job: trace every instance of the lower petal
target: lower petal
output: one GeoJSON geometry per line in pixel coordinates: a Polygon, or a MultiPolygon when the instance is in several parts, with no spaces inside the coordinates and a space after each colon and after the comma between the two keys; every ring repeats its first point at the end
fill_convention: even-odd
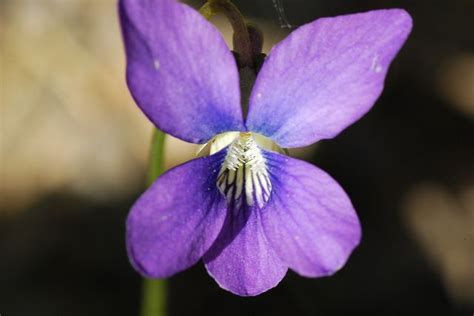
{"type": "Polygon", "coordinates": [[[265,155],[271,176],[273,188],[272,196],[262,213],[262,223],[266,236],[274,249],[285,264],[302,276],[319,277],[333,274],[344,265],[354,248],[358,245],[361,235],[360,225],[354,209],[347,195],[335,180],[323,171],[308,163],[275,153],[266,152],[265,155]]]}
{"type": "Polygon", "coordinates": [[[196,159],[170,170],[157,179],[153,185],[142,195],[132,208],[127,220],[127,245],[129,257],[135,268],[145,276],[155,278],[162,278],[170,276],[189,267],[197,262],[209,248],[215,240],[221,229],[226,216],[226,203],[216,186],[216,180],[225,152],[220,152],[212,156],[196,159]]]}
{"type": "Polygon", "coordinates": [[[242,296],[254,296],[266,291],[274,287],[280,282],[287,272],[287,268],[282,262],[272,248],[265,236],[261,222],[261,211],[257,208],[243,207],[239,209],[230,211],[221,233],[212,247],[204,256],[205,264],[209,274],[215,279],[219,286],[235,294],[242,296]]]}

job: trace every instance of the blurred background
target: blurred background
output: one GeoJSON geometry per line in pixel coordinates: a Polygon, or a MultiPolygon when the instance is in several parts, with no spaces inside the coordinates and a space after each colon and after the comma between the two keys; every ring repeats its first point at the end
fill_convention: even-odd
{"type": "MultiPolygon", "coordinates": [[[[414,32],[391,67],[383,94],[370,113],[335,139],[321,142],[316,146],[292,151],[293,155],[311,162],[326,170],[345,188],[357,209],[363,228],[363,239],[345,267],[332,278],[304,279],[291,272],[278,287],[256,298],[239,298],[221,290],[207,274],[201,264],[170,279],[168,306],[170,315],[408,315],[473,315],[474,305],[474,0],[430,1],[346,0],[235,0],[236,4],[248,19],[257,23],[264,30],[266,51],[294,28],[318,18],[381,8],[402,7],[414,17],[414,32]]],[[[124,57],[114,0],[0,0],[1,89],[0,122],[0,310],[1,316],[26,315],[138,315],[141,280],[128,263],[124,245],[124,221],[130,206],[143,190],[152,126],[131,100],[124,78],[124,57]]],[[[195,146],[168,137],[166,163],[169,167],[190,159],[195,155],[195,146]]],[[[224,19],[212,19],[229,40],[232,32],[224,19]]],[[[205,1],[193,1],[191,5],[198,8],[205,1]]]]}

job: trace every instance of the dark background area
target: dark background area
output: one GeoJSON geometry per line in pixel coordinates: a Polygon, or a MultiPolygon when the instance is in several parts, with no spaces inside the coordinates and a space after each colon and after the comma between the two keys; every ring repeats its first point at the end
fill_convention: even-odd
{"type": "MultiPolygon", "coordinates": [[[[412,35],[392,65],[383,94],[371,112],[336,138],[322,142],[317,148],[306,153],[305,159],[324,169],[336,179],[349,194],[358,212],[363,228],[363,240],[344,268],[331,278],[307,279],[290,272],[277,288],[254,298],[240,298],[220,289],[200,264],[169,279],[169,315],[471,315],[474,311],[474,103],[473,99],[474,81],[474,0],[442,1],[341,1],[280,0],[290,24],[298,26],[318,18],[381,8],[402,7],[412,15],[414,22],[412,35]]],[[[1,316],[26,315],[138,315],[141,279],[129,265],[124,246],[124,222],[129,208],[142,191],[146,168],[145,163],[136,163],[133,179],[119,194],[108,194],[106,189],[100,199],[76,191],[66,184],[42,192],[26,204],[5,204],[0,214],[0,312],[1,316]]],[[[281,32],[278,16],[271,0],[235,1],[245,15],[281,32]]],[[[7,19],[2,23],[13,23],[16,3],[11,1],[2,8],[7,19]]],[[[9,194],[15,184],[5,177],[1,178],[4,194],[9,194]]],[[[80,27],[88,13],[86,9],[77,16],[75,27],[80,27]]],[[[62,155],[61,142],[48,149],[62,155]]],[[[109,28],[117,28],[117,22],[111,18],[109,28]]],[[[110,10],[114,10],[114,2],[108,1],[110,10]]],[[[1,57],[6,64],[13,58],[1,57]]],[[[131,101],[120,101],[132,107],[131,101]]],[[[2,131],[5,138],[12,135],[2,131]]],[[[24,199],[22,192],[16,198],[24,199]]]]}

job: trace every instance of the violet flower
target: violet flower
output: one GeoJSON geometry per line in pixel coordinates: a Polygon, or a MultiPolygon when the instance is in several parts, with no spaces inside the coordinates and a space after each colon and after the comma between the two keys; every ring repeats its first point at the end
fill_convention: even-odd
{"type": "Polygon", "coordinates": [[[166,278],[190,267],[202,258],[208,272],[222,288],[243,296],[257,295],[277,285],[286,274],[288,267],[304,277],[319,277],[331,275],[341,268],[360,241],[361,228],[350,199],[334,179],[313,165],[284,155],[278,149],[304,146],[334,137],[365,114],[380,95],[390,63],[408,36],[412,24],[410,16],[402,9],[379,10],[330,18],[322,18],[298,28],[271,50],[258,74],[249,99],[247,117],[243,119],[239,83],[239,72],[234,58],[217,29],[190,7],[171,0],[122,0],[120,4],[120,16],[127,57],[127,82],[137,105],[160,130],[186,141],[207,145],[211,155],[195,159],[165,172],[134,204],[127,221],[127,248],[132,265],[143,275],[152,278],[166,278]]]}

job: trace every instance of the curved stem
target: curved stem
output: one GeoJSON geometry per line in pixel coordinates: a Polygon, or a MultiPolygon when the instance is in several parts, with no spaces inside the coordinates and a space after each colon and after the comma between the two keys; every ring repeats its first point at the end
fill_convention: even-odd
{"type": "Polygon", "coordinates": [[[213,10],[213,9],[210,3],[208,2],[207,2],[199,9],[199,13],[206,19],[209,19],[215,15],[217,14],[217,12],[213,10]]]}
{"type": "Polygon", "coordinates": [[[236,6],[230,0],[210,0],[203,5],[199,11],[204,17],[208,19],[218,13],[224,14],[230,22],[234,31],[233,44],[235,52],[239,55],[241,66],[251,66],[253,61],[252,47],[249,32],[246,24],[242,15],[236,6]]]}

